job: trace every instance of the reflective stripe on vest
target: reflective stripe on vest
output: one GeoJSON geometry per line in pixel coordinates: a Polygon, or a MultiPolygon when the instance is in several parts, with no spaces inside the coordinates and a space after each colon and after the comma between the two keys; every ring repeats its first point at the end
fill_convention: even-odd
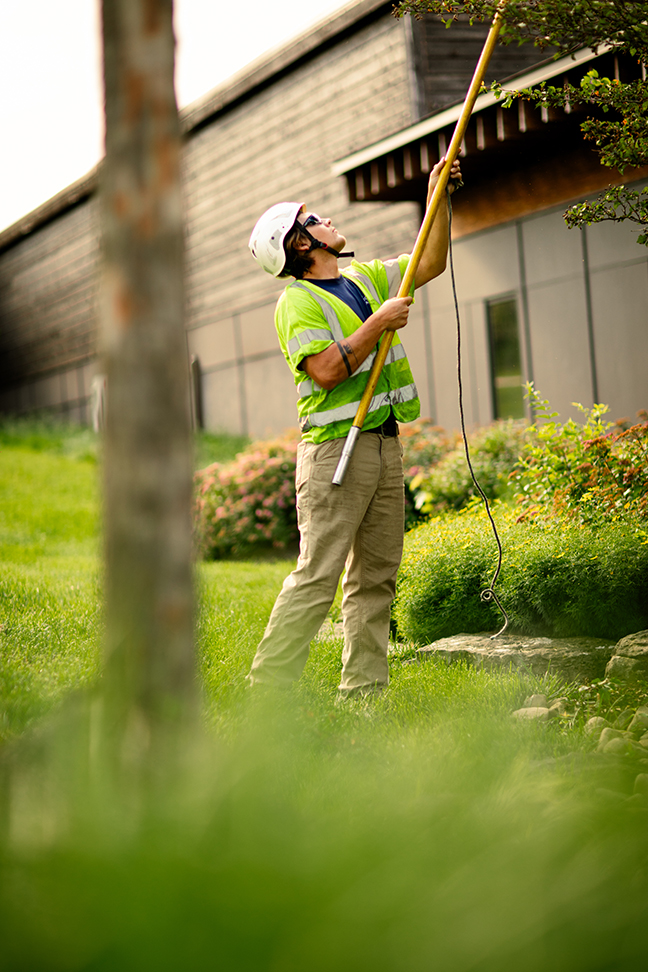
{"type": "Polygon", "coordinates": [[[383,263],[387,276],[389,292],[389,297],[396,297],[399,290],[402,278],[400,266],[398,260],[390,260],[383,263]]]}
{"type": "MultiPolygon", "coordinates": [[[[355,401],[330,409],[318,412],[312,412],[303,418],[303,425],[321,427],[326,426],[332,423],[355,418],[359,402],[355,401]]],[[[388,390],[375,395],[372,399],[368,410],[368,414],[384,406],[388,406],[393,403],[398,404],[413,400],[418,397],[415,383],[400,388],[388,390]]]]}
{"type": "MultiPolygon", "coordinates": [[[[315,292],[303,284],[299,281],[295,281],[292,286],[297,289],[305,290],[319,305],[323,313],[335,341],[340,341],[345,338],[335,310],[320,293],[315,292]]],[[[305,331],[301,333],[305,335],[311,332],[305,331]]]]}
{"type": "MultiPolygon", "coordinates": [[[[331,336],[328,330],[307,329],[299,333],[299,337],[292,338],[288,344],[288,351],[291,356],[295,354],[303,344],[316,340],[330,340],[331,336]]],[[[391,364],[405,357],[405,351],[402,343],[391,347],[388,353],[385,364],[391,364]]],[[[352,373],[357,374],[367,371],[371,368],[376,352],[372,351],[365,361],[352,373]]],[[[304,381],[298,387],[301,397],[312,394],[313,390],[307,390],[301,391],[302,386],[307,387],[304,381]]],[[[321,391],[321,386],[315,384],[313,389],[321,391]]]]}
{"type": "Polygon", "coordinates": [[[369,292],[370,296],[378,306],[382,303],[373,283],[367,275],[353,268],[349,268],[343,275],[353,280],[362,282],[369,292]]]}
{"type": "Polygon", "coordinates": [[[306,378],[301,382],[297,386],[298,397],[306,397],[322,390],[322,387],[317,384],[312,378],[306,378]]]}
{"type": "MultiPolygon", "coordinates": [[[[385,366],[393,364],[397,361],[406,357],[404,346],[400,343],[396,345],[392,345],[387,355],[385,362],[385,366]]],[[[367,371],[372,367],[376,352],[374,349],[365,360],[353,373],[355,375],[367,371]]]]}
{"type": "Polygon", "coordinates": [[[304,329],[296,337],[291,339],[288,343],[288,351],[291,356],[295,354],[302,345],[318,340],[330,340],[331,336],[330,331],[325,329],[304,329]]]}

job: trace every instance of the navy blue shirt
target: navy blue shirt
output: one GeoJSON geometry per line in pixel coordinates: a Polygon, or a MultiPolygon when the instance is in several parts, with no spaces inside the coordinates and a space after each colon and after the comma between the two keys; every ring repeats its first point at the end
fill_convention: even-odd
{"type": "Polygon", "coordinates": [[[354,311],[363,322],[373,313],[369,302],[356,283],[341,275],[337,278],[327,279],[320,279],[308,278],[308,282],[318,286],[342,300],[354,311]]]}

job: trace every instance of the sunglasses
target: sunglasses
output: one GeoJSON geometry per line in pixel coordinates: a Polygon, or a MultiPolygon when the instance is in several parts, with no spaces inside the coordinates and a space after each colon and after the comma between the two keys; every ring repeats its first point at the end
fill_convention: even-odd
{"type": "Polygon", "coordinates": [[[316,225],[321,225],[323,221],[315,214],[309,214],[306,218],[301,225],[306,228],[316,225]]]}

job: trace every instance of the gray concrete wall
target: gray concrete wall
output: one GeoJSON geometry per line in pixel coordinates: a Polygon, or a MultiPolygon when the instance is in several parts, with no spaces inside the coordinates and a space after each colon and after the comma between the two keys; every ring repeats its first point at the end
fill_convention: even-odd
{"type": "MultiPolygon", "coordinates": [[[[591,406],[595,400],[610,405],[609,418],[635,418],[638,410],[648,407],[648,252],[635,242],[639,229],[631,223],[603,223],[581,231],[566,229],[561,208],[529,217],[501,227],[462,238],[455,245],[455,265],[462,324],[466,419],[472,424],[488,423],[493,417],[485,302],[509,293],[517,299],[524,377],[533,380],[540,395],[547,399],[563,420],[580,415],[573,402],[591,406]]],[[[449,273],[427,286],[430,309],[430,331],[436,394],[434,418],[448,428],[459,426],[456,386],[456,328],[449,273]]]]}
{"type": "Polygon", "coordinates": [[[638,408],[648,408],[648,260],[645,247],[638,247],[634,241],[637,231],[624,224],[606,223],[587,229],[593,317],[593,331],[600,400],[612,405],[613,417],[634,417],[638,408]]]}

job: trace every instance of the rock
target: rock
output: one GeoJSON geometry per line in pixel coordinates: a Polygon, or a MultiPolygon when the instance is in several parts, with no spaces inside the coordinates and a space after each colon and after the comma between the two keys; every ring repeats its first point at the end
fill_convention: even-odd
{"type": "Polygon", "coordinates": [[[597,752],[603,752],[607,744],[614,739],[621,739],[624,735],[622,731],[609,727],[605,727],[601,732],[597,747],[597,752]]]}
{"type": "Polygon", "coordinates": [[[540,721],[547,721],[549,718],[549,709],[545,706],[534,706],[518,709],[513,712],[513,716],[520,719],[534,719],[540,721]]]}
{"type": "Polygon", "coordinates": [[[648,730],[648,707],[644,706],[636,710],[632,719],[628,726],[629,731],[633,731],[648,730]]]}
{"type": "Polygon", "coordinates": [[[558,698],[553,702],[549,708],[549,718],[564,716],[568,714],[569,704],[567,698],[558,698]]]}
{"type": "Polygon", "coordinates": [[[624,709],[614,721],[614,727],[622,730],[628,728],[635,714],[633,709],[624,709]]]}
{"type": "Polygon", "coordinates": [[[647,750],[648,748],[648,732],[645,732],[640,738],[638,742],[641,746],[646,748],[647,750]]]}
{"type": "Polygon", "coordinates": [[[632,755],[639,756],[644,755],[645,751],[644,747],[634,740],[631,733],[624,731],[607,728],[602,731],[597,748],[597,752],[622,756],[632,755]]]}
{"type": "Polygon", "coordinates": [[[644,798],[648,798],[648,774],[638,774],[634,783],[634,793],[643,796],[644,798]]]}
{"type": "Polygon", "coordinates": [[[640,808],[644,810],[646,806],[646,798],[642,794],[636,793],[626,799],[626,806],[640,808]]]}
{"type": "Polygon", "coordinates": [[[615,650],[606,667],[605,675],[626,679],[643,678],[648,678],[648,629],[624,637],[617,644],[615,650]]]}
{"type": "Polygon", "coordinates": [[[590,718],[585,725],[584,730],[588,736],[594,736],[600,734],[601,730],[602,730],[610,725],[603,717],[597,716],[590,718]]]}
{"type": "Polygon", "coordinates": [[[564,638],[556,639],[509,634],[492,639],[490,634],[462,634],[442,639],[417,650],[417,656],[423,660],[435,657],[449,665],[457,661],[463,661],[479,669],[494,671],[521,670],[540,676],[549,671],[559,674],[567,680],[588,681],[603,677],[606,665],[614,652],[614,645],[604,639],[586,638],[564,638]]]}
{"type": "Polygon", "coordinates": [[[535,707],[541,707],[548,708],[548,701],[546,695],[540,694],[536,694],[527,698],[524,703],[524,708],[535,707]]]}
{"type": "Polygon", "coordinates": [[[631,742],[627,739],[623,738],[612,738],[603,745],[602,752],[620,755],[628,755],[632,753],[633,749],[631,742]]]}
{"type": "Polygon", "coordinates": [[[605,677],[612,677],[624,680],[629,680],[647,675],[645,671],[636,659],[618,655],[614,655],[607,664],[605,672],[605,677]]]}

